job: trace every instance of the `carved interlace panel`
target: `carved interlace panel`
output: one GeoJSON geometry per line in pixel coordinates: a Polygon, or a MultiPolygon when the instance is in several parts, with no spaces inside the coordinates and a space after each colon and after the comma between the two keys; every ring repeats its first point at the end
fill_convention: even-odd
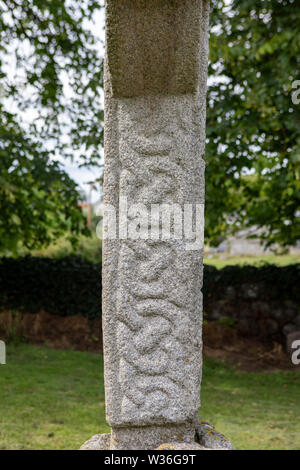
{"type": "MultiPolygon", "coordinates": [[[[199,394],[201,375],[201,311],[202,253],[185,250],[185,240],[125,240],[120,240],[120,249],[118,257],[118,284],[115,309],[115,336],[118,359],[118,370],[117,379],[120,388],[119,421],[123,424],[143,424],[170,422],[183,422],[193,417],[199,407],[199,394]]],[[[201,159],[201,137],[199,133],[199,116],[192,96],[136,98],[118,101],[119,160],[120,164],[119,185],[119,196],[127,199],[128,205],[141,202],[147,205],[162,203],[178,203],[181,207],[185,203],[201,202],[201,180],[203,176],[203,163],[201,159]]]]}

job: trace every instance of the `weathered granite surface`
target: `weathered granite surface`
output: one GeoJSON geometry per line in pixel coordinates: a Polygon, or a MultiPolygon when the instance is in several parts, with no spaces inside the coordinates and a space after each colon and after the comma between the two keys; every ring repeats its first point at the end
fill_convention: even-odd
{"type": "MultiPolygon", "coordinates": [[[[145,442],[143,433],[141,429],[130,430],[124,429],[124,434],[128,440],[127,445],[132,450],[146,449],[149,450],[200,450],[235,450],[230,441],[222,434],[216,431],[214,427],[207,422],[199,421],[194,430],[193,436],[185,435],[179,435],[162,426],[161,430],[157,427],[153,429],[153,433],[150,440],[148,435],[147,445],[145,448],[145,442]],[[168,442],[163,440],[166,435],[171,438],[168,442]]],[[[113,442],[113,437],[109,434],[99,434],[94,436],[81,447],[81,450],[113,450],[118,448],[113,442]]]]}
{"type": "Polygon", "coordinates": [[[172,441],[179,441],[187,443],[193,443],[195,434],[193,425],[192,427],[190,423],[186,423],[182,424],[166,424],[158,426],[153,425],[151,426],[141,426],[122,428],[112,428],[110,449],[123,449],[138,450],[142,449],[146,450],[150,450],[154,449],[162,443],[172,441]]]}
{"type": "Polygon", "coordinates": [[[156,450],[164,450],[162,451],[171,450],[195,450],[199,451],[206,450],[212,450],[203,447],[195,442],[193,443],[175,442],[171,442],[169,443],[165,443],[158,446],[156,450]]]}
{"type": "Polygon", "coordinates": [[[151,223],[151,235],[138,240],[139,224],[130,209],[135,204],[144,204],[149,212],[154,204],[175,205],[183,210],[186,204],[192,205],[194,213],[196,205],[204,205],[204,164],[209,1],[203,0],[106,0],[105,117],[105,148],[104,206],[116,208],[119,232],[115,240],[107,236],[107,218],[104,217],[103,263],[103,321],[106,409],[107,422],[112,427],[110,449],[153,449],[165,442],[194,442],[196,417],[200,406],[200,389],[202,366],[202,270],[203,244],[195,249],[187,249],[188,237],[172,237],[166,240],[152,235],[152,229],[159,229],[159,219],[148,220],[146,226],[151,223]],[[125,209],[128,214],[127,221],[122,222],[125,209]]]}
{"type": "Polygon", "coordinates": [[[202,0],[106,0],[107,25],[106,34],[107,55],[111,88],[115,98],[129,98],[150,95],[167,95],[192,94],[197,90],[199,82],[199,72],[206,76],[206,64],[200,61],[206,62],[207,51],[203,48],[199,48],[199,41],[206,40],[206,32],[208,8],[208,1],[202,0]]]}
{"type": "Polygon", "coordinates": [[[110,444],[111,436],[108,432],[107,434],[99,434],[95,435],[84,443],[81,447],[80,450],[109,450],[110,448],[110,444]]]}
{"type": "MultiPolygon", "coordinates": [[[[130,15],[124,12],[126,2],[107,0],[107,53],[105,73],[105,159],[104,202],[118,208],[122,197],[129,205],[143,203],[149,206],[156,203],[184,204],[203,203],[204,197],[205,96],[206,92],[208,1],[130,0],[130,15]],[[185,81],[184,71],[180,66],[172,73],[179,75],[169,89],[165,87],[165,72],[158,67],[169,60],[161,51],[163,41],[159,38],[166,37],[165,25],[168,17],[171,22],[168,27],[172,29],[173,40],[168,42],[171,56],[180,54],[176,61],[180,64],[180,57],[199,72],[184,95],[180,83],[185,81]],[[120,72],[129,89],[134,87],[136,79],[138,90],[133,98],[125,98],[118,78],[113,78],[120,72]],[[139,53],[129,68],[120,65],[136,47],[137,40],[139,53]],[[162,58],[156,64],[155,87],[145,77],[152,74],[152,57],[162,58]],[[182,15],[182,2],[186,5],[190,15],[182,15]],[[121,21],[123,26],[117,35],[116,27],[121,21]],[[132,22],[144,25],[133,30],[132,22]],[[124,43],[119,36],[124,30],[124,43]],[[185,38],[187,28],[189,39],[185,38]]],[[[187,251],[184,240],[132,240],[131,239],[103,240],[103,318],[107,422],[113,427],[137,426],[190,423],[190,428],[200,405],[201,356],[202,250],[187,251]]]]}
{"type": "Polygon", "coordinates": [[[199,444],[205,448],[209,448],[213,450],[236,450],[231,443],[224,435],[220,433],[215,430],[214,426],[210,425],[210,424],[203,421],[199,421],[199,422],[196,426],[196,432],[195,439],[199,444]]]}
{"type": "MultiPolygon", "coordinates": [[[[81,450],[115,450],[115,448],[110,445],[110,434],[99,434],[94,436],[89,440],[81,446],[81,450]],[[108,436],[108,438],[103,438],[103,436],[108,436]]],[[[199,444],[194,441],[189,443],[181,441],[177,441],[171,442],[161,444],[156,448],[150,448],[147,450],[163,450],[161,451],[170,450],[211,450],[206,448],[205,448],[199,444]]],[[[140,450],[140,448],[136,447],[134,443],[133,450],[140,450]]],[[[144,447],[141,448],[144,449],[144,447]]]]}

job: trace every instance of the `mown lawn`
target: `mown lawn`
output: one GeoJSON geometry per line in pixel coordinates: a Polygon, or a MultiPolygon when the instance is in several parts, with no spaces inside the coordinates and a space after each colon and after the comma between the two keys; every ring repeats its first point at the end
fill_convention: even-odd
{"type": "MultiPolygon", "coordinates": [[[[72,351],[60,351],[23,344],[15,346],[7,345],[7,365],[0,365],[0,449],[76,449],[88,438],[94,434],[108,431],[105,419],[102,358],[94,354],[72,351]]],[[[295,372],[274,372],[266,374],[254,374],[240,372],[210,358],[205,362],[203,377],[201,418],[210,422],[229,437],[238,449],[300,449],[300,374],[295,372]]]]}
{"type": "Polygon", "coordinates": [[[204,264],[212,265],[219,269],[223,268],[230,265],[252,265],[259,266],[266,263],[281,266],[286,266],[291,264],[300,263],[300,254],[289,254],[283,255],[269,254],[252,256],[250,255],[238,256],[221,253],[223,254],[209,255],[204,256],[204,264]]]}

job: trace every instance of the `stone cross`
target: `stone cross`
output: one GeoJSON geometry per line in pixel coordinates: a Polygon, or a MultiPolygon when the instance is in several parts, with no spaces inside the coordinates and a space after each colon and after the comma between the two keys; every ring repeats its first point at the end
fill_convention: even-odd
{"type": "MultiPolygon", "coordinates": [[[[163,222],[158,211],[162,206],[180,209],[177,225],[185,227],[190,234],[203,230],[205,130],[209,2],[205,0],[106,0],[105,113],[105,149],[104,206],[116,209],[117,237],[109,237],[104,231],[103,250],[103,315],[106,415],[112,433],[98,437],[100,448],[119,449],[154,449],[165,442],[176,442],[193,449],[196,424],[200,402],[200,389],[202,366],[202,294],[203,234],[200,243],[188,245],[186,233],[181,236],[157,236],[163,222]],[[146,208],[151,216],[147,217],[142,236],[138,237],[142,219],[132,207],[146,208]],[[189,227],[185,208],[190,208],[194,227],[189,227]]],[[[169,220],[171,229],[176,226],[174,213],[169,220]]],[[[108,222],[105,218],[104,225],[106,231],[108,222]]]]}

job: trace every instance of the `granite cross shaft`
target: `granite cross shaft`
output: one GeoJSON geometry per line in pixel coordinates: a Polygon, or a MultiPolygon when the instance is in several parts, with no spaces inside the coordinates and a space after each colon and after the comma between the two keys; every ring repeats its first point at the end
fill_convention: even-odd
{"type": "MultiPolygon", "coordinates": [[[[115,208],[119,232],[115,238],[107,235],[109,216],[104,214],[103,265],[103,317],[106,415],[112,433],[98,437],[100,449],[154,449],[164,443],[176,442],[180,448],[195,448],[195,430],[200,403],[200,390],[202,367],[202,295],[203,243],[191,248],[186,237],[133,237],[128,227],[135,227],[138,236],[141,216],[130,208],[139,206],[148,210],[165,205],[182,209],[183,219],[185,206],[193,207],[192,214],[196,215],[196,208],[204,205],[205,136],[209,1],[205,0],[106,0],[105,112],[105,142],[104,207],[115,208]],[[127,225],[120,224],[120,206],[126,204],[127,225]]],[[[147,220],[152,231],[161,227],[161,220],[158,216],[147,220]]],[[[170,226],[174,228],[174,216],[170,226]]]]}

